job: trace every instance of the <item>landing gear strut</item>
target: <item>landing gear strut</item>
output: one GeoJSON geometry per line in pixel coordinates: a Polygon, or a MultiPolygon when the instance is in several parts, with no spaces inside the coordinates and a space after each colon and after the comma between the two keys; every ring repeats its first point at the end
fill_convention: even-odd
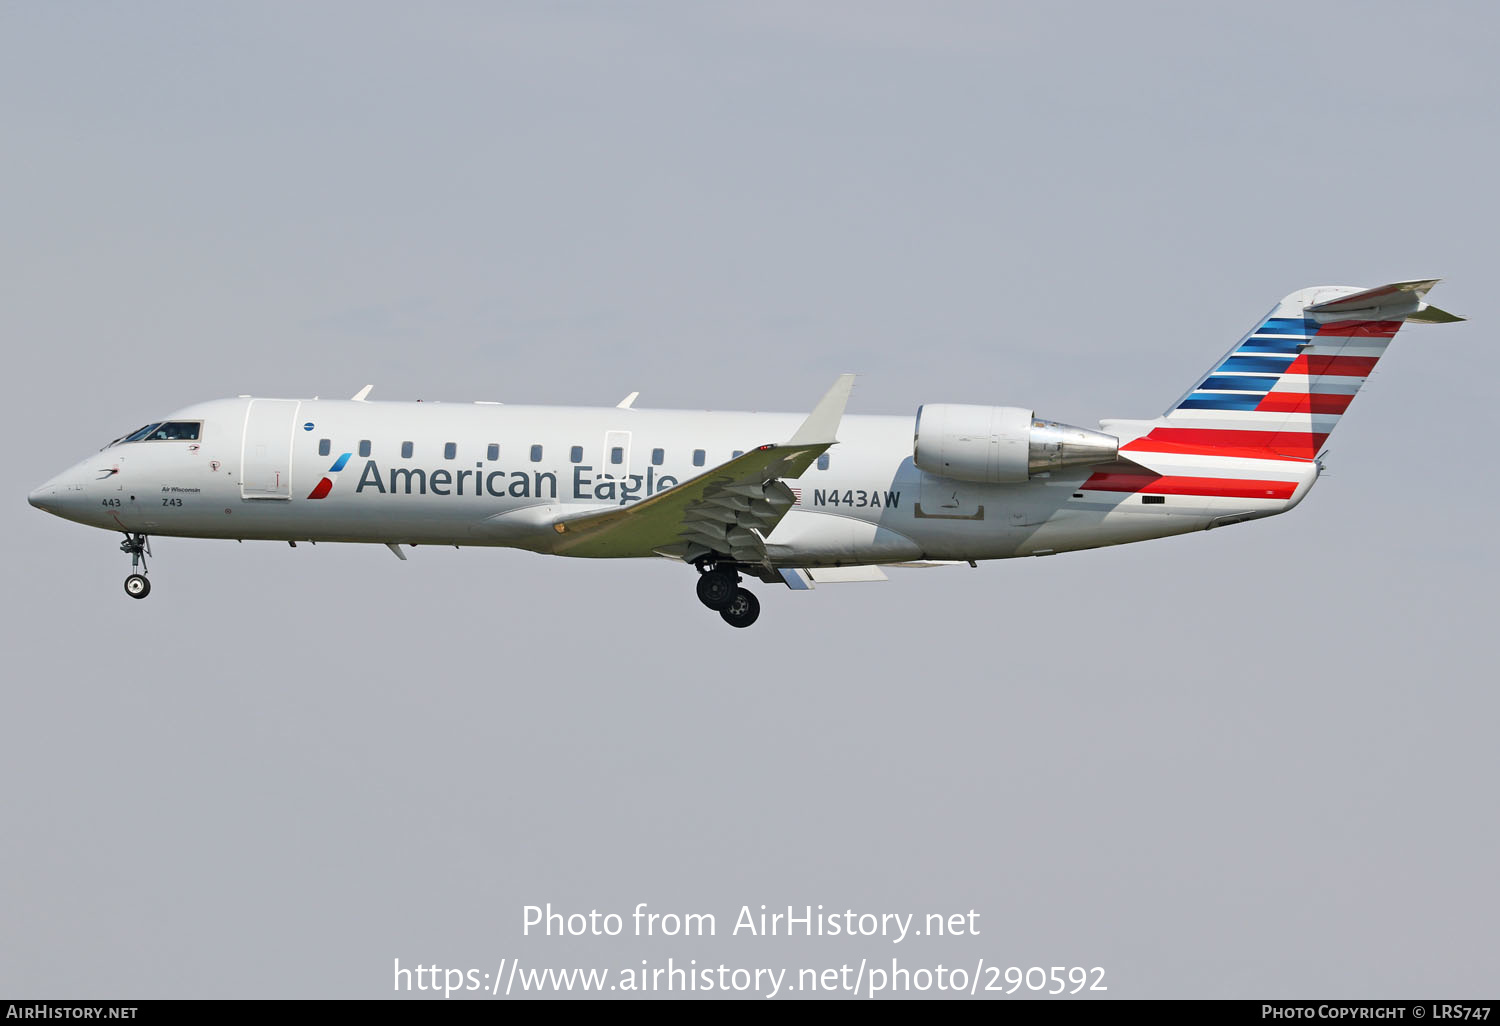
{"type": "Polygon", "coordinates": [[[149,595],[151,588],[150,582],[145,575],[147,571],[146,558],[150,553],[149,540],[145,534],[127,533],[120,546],[121,550],[132,556],[132,572],[125,580],[124,587],[127,594],[133,598],[142,599],[149,595]]]}

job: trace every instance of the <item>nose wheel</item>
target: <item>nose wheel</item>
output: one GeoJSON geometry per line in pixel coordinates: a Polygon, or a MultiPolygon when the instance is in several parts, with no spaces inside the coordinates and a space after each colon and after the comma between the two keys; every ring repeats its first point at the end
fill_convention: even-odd
{"type": "Polygon", "coordinates": [[[146,559],[150,554],[149,538],[143,534],[127,533],[120,546],[121,550],[132,556],[132,573],[125,579],[124,586],[126,594],[135,599],[142,599],[149,595],[151,588],[150,582],[145,575],[147,571],[146,559]]]}

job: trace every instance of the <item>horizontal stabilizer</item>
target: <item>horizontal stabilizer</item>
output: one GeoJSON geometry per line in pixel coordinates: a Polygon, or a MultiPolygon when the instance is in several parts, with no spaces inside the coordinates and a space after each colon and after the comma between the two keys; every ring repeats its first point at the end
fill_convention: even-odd
{"type": "Polygon", "coordinates": [[[1453,323],[1466,319],[1427,304],[1422,300],[1428,291],[1438,283],[1441,279],[1423,279],[1393,283],[1352,293],[1305,307],[1306,314],[1342,317],[1357,320],[1405,319],[1417,323],[1453,323]]]}
{"type": "Polygon", "coordinates": [[[1452,323],[1465,321],[1465,318],[1433,306],[1423,303],[1415,313],[1408,315],[1407,320],[1416,323],[1452,323]]]}
{"type": "Polygon", "coordinates": [[[1316,314],[1353,314],[1367,310],[1404,305],[1417,305],[1425,294],[1441,280],[1439,278],[1398,282],[1360,291],[1328,301],[1307,306],[1306,312],[1316,314]]]}

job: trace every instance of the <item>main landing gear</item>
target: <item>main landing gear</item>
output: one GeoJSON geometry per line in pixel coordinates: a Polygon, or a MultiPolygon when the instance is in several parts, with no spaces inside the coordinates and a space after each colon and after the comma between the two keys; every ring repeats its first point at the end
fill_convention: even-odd
{"type": "Polygon", "coordinates": [[[149,595],[151,588],[150,582],[145,575],[147,571],[146,558],[150,553],[149,538],[143,534],[127,533],[125,540],[120,543],[121,550],[132,556],[132,572],[125,580],[124,587],[127,594],[136,599],[142,599],[149,595]]]}
{"type": "Polygon", "coordinates": [[[739,586],[740,576],[734,569],[726,566],[711,566],[702,562],[698,566],[700,575],[697,585],[697,597],[708,608],[717,611],[725,622],[736,628],[747,628],[756,621],[760,612],[760,605],[754,594],[739,586]]]}

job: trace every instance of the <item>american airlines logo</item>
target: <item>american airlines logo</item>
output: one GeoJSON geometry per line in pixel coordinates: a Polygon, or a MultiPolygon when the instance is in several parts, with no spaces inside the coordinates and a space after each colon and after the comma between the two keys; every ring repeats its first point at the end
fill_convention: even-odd
{"type": "Polygon", "coordinates": [[[335,462],[321,479],[307,498],[311,500],[323,499],[332,491],[333,481],[330,475],[336,474],[344,468],[352,454],[345,451],[335,462]]]}

